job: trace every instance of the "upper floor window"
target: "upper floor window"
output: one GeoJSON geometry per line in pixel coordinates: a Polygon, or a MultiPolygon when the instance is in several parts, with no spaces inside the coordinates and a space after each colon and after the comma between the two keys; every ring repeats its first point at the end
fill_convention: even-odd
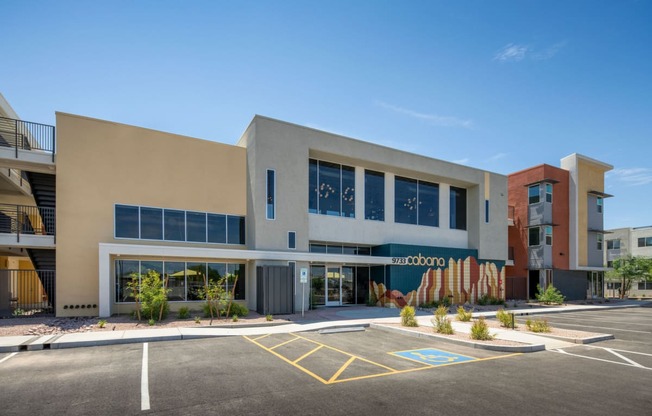
{"type": "Polygon", "coordinates": [[[365,219],[371,220],[384,221],[384,203],[385,205],[384,173],[369,170],[365,170],[365,219]]]}
{"type": "MultiPolygon", "coordinates": [[[[450,229],[466,230],[466,189],[450,186],[450,229]]],[[[486,209],[487,210],[486,217],[488,223],[488,202],[487,200],[486,209]]]]}
{"type": "Polygon", "coordinates": [[[355,170],[353,167],[311,159],[309,161],[309,212],[327,215],[348,217],[355,218],[355,170]]]}
{"type": "Polygon", "coordinates": [[[607,240],[607,249],[609,250],[616,249],[620,249],[621,247],[621,243],[619,239],[614,239],[616,240],[607,240]]]}
{"type": "Polygon", "coordinates": [[[545,244],[548,245],[552,245],[553,231],[553,230],[552,226],[545,226],[545,244]]]}
{"type": "Polygon", "coordinates": [[[397,176],[395,179],[395,222],[399,223],[423,225],[436,227],[439,226],[439,185],[437,184],[397,176]]]}
{"type": "Polygon", "coordinates": [[[545,186],[545,192],[546,190],[545,198],[546,202],[551,203],[553,202],[552,196],[553,194],[553,185],[549,183],[546,183],[545,186]]]}
{"type": "Polygon", "coordinates": [[[597,207],[597,211],[598,213],[602,213],[603,211],[603,198],[601,197],[597,197],[596,200],[597,207]]]}
{"type": "Polygon", "coordinates": [[[121,205],[115,205],[115,238],[120,238],[208,243],[235,244],[245,244],[245,217],[210,213],[148,207],[121,205]]]}
{"type": "Polygon", "coordinates": [[[529,186],[528,191],[528,203],[531,204],[539,203],[540,201],[540,188],[539,184],[535,184],[537,185],[533,185],[529,186]]]}
{"type": "Polygon", "coordinates": [[[275,192],[276,188],[275,171],[270,169],[271,170],[267,170],[266,181],[266,218],[270,220],[275,219],[275,192]]]}
{"type": "Polygon", "coordinates": [[[652,237],[644,237],[642,238],[638,238],[638,247],[652,247],[652,237]]]}
{"type": "Polygon", "coordinates": [[[538,227],[532,227],[528,229],[528,246],[539,246],[540,244],[540,228],[538,227]]]}
{"type": "Polygon", "coordinates": [[[597,250],[603,250],[603,235],[601,234],[597,234],[597,250]]]}

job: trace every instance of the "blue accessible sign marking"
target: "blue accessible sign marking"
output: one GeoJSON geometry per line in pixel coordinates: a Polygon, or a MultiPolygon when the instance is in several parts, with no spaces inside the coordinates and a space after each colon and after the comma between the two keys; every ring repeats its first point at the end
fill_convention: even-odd
{"type": "Polygon", "coordinates": [[[429,348],[423,349],[397,352],[391,353],[397,356],[435,366],[439,365],[463,362],[476,360],[476,358],[466,356],[429,348]]]}

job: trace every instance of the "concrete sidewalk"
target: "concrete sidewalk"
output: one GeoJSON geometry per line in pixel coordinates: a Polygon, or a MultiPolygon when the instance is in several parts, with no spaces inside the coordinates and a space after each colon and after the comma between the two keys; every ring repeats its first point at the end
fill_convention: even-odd
{"type": "MultiPolygon", "coordinates": [[[[258,335],[310,331],[338,328],[357,327],[367,327],[373,324],[392,323],[400,323],[399,309],[371,307],[340,307],[338,308],[325,308],[307,312],[303,317],[299,314],[289,316],[288,324],[264,325],[254,327],[208,327],[162,328],[116,331],[74,333],[40,336],[14,336],[0,337],[0,352],[10,352],[106,345],[205,338],[213,337],[258,335]]],[[[514,309],[507,310],[518,315],[529,315],[639,307],[651,302],[624,301],[623,302],[594,305],[571,305],[514,309]]],[[[557,348],[570,345],[565,341],[518,331],[492,328],[491,332],[496,334],[497,339],[516,341],[531,346],[537,346],[535,350],[557,348]]],[[[421,326],[431,326],[432,313],[424,311],[417,311],[417,318],[421,326]]],[[[456,332],[464,333],[469,331],[468,326],[457,322],[452,322],[456,332]]],[[[495,317],[496,311],[474,313],[474,317],[482,316],[495,317]]],[[[469,340],[468,343],[477,344],[469,340]]]]}

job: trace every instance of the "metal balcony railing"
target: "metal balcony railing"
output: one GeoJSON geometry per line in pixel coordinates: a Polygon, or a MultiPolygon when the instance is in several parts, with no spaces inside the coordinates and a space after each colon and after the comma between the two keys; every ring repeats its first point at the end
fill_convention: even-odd
{"type": "Polygon", "coordinates": [[[42,313],[53,313],[55,305],[54,301],[56,272],[53,270],[0,270],[0,283],[8,289],[8,296],[0,298],[0,311],[4,315],[18,317],[22,317],[37,316],[42,313]]]}
{"type": "Polygon", "coordinates": [[[56,220],[55,213],[55,208],[49,207],[26,206],[20,205],[0,204],[0,233],[18,234],[18,242],[21,234],[54,236],[56,220]]]}
{"type": "Polygon", "coordinates": [[[0,146],[16,148],[16,158],[18,158],[18,150],[37,150],[52,153],[52,157],[54,162],[55,144],[55,127],[48,125],[9,118],[0,117],[0,146]]]}

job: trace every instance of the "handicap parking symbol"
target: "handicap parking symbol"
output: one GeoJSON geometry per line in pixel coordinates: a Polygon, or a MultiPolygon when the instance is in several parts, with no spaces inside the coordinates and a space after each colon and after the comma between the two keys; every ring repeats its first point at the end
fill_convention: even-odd
{"type": "Polygon", "coordinates": [[[428,348],[429,349],[424,349],[405,351],[392,353],[403,358],[404,358],[434,366],[455,363],[477,360],[475,358],[434,349],[428,348]]]}

